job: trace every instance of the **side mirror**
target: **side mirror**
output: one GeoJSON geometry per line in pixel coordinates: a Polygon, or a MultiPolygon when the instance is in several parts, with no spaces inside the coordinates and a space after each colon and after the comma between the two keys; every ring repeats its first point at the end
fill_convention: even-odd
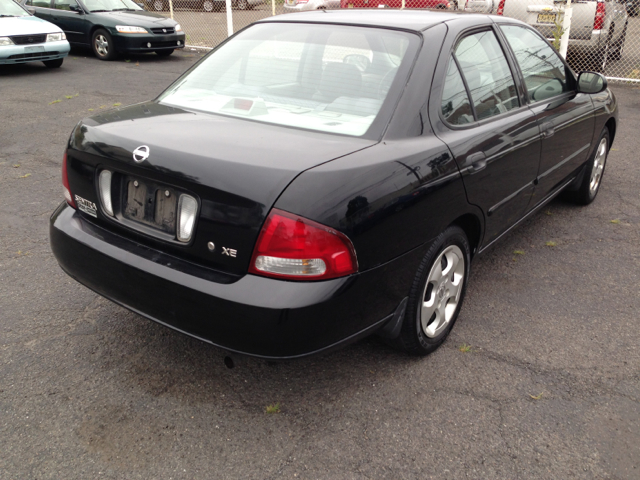
{"type": "Polygon", "coordinates": [[[144,9],[144,3],[140,2],[135,2],[140,8],[144,9]]]}
{"type": "Polygon", "coordinates": [[[598,73],[590,72],[581,72],[578,77],[577,84],[578,82],[578,92],[583,93],[592,94],[599,93],[605,90],[608,86],[606,78],[602,75],[598,73]]]}
{"type": "Polygon", "coordinates": [[[80,13],[84,12],[83,11],[79,6],[80,5],[74,4],[70,4],[69,6],[69,10],[72,11],[80,13]]]}
{"type": "Polygon", "coordinates": [[[25,6],[26,10],[32,15],[35,15],[36,11],[34,7],[30,6],[25,6]]]}

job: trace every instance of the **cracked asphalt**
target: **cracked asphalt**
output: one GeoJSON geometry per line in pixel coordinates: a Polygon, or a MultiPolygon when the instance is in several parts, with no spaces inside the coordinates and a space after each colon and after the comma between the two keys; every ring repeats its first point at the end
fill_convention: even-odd
{"type": "Polygon", "coordinates": [[[583,209],[557,199],[474,263],[466,302],[450,338],[437,352],[421,360],[395,352],[373,337],[330,355],[276,365],[246,358],[232,371],[223,366],[223,352],[148,321],[94,294],[61,272],[49,248],[48,217],[62,199],[60,168],[64,145],[76,121],[94,111],[152,98],[201,56],[199,52],[185,52],[163,59],[153,55],[102,63],[83,51],[73,51],[60,70],[47,70],[40,64],[0,67],[0,469],[0,479],[384,479],[640,479],[640,160],[640,87],[613,85],[620,104],[620,124],[597,201],[583,209]],[[265,413],[266,406],[278,403],[280,413],[265,413]]]}

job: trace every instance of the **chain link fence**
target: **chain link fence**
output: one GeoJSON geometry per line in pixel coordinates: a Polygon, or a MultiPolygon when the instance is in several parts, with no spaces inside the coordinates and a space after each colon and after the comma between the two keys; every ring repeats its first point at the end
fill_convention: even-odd
{"type": "Polygon", "coordinates": [[[183,26],[188,48],[213,48],[231,34],[256,21],[266,17],[300,11],[347,8],[413,8],[441,10],[458,10],[473,13],[495,14],[519,19],[535,27],[552,42],[562,53],[566,44],[566,57],[571,66],[577,71],[589,70],[603,73],[612,81],[640,82],[640,0],[601,1],[591,0],[570,1],[546,0],[144,0],[145,8],[173,18],[183,26]]]}

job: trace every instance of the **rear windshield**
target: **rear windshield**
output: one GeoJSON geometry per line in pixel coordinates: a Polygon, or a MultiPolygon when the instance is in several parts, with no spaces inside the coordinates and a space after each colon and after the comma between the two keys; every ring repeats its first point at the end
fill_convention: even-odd
{"type": "Polygon", "coordinates": [[[220,47],[164,93],[159,100],[164,104],[212,113],[240,117],[262,122],[354,136],[363,136],[377,117],[399,69],[407,59],[408,46],[417,39],[413,34],[383,29],[329,25],[276,23],[255,25],[220,47]]]}

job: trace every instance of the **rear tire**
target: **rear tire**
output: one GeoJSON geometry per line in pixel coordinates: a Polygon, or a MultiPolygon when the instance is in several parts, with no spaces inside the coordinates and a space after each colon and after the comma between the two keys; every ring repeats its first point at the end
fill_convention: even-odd
{"type": "Polygon", "coordinates": [[[105,29],[98,29],[93,33],[91,45],[94,53],[98,59],[107,61],[112,60],[117,57],[117,53],[116,53],[113,40],[110,34],[105,29]]]}
{"type": "Polygon", "coordinates": [[[44,65],[48,68],[59,68],[63,63],[64,58],[62,58],[58,59],[45,61],[43,61],[44,65]]]}
{"type": "Polygon", "coordinates": [[[608,58],[609,50],[609,46],[608,44],[601,49],[597,51],[588,59],[587,64],[587,70],[595,72],[604,74],[608,58]]]}
{"type": "Polygon", "coordinates": [[[203,10],[206,12],[213,12],[215,8],[215,5],[213,1],[211,0],[204,0],[203,5],[203,10]]]}
{"type": "Polygon", "coordinates": [[[451,226],[438,236],[427,252],[418,269],[412,285],[399,339],[400,346],[410,355],[423,356],[432,353],[445,341],[458,317],[464,299],[469,272],[471,254],[468,240],[464,231],[459,226],[451,226]]]}
{"type": "Polygon", "coordinates": [[[625,43],[626,39],[627,29],[627,24],[625,24],[623,31],[620,38],[616,43],[609,54],[609,58],[614,61],[619,61],[622,57],[625,43]]]}
{"type": "Polygon", "coordinates": [[[602,132],[598,140],[596,148],[586,164],[579,187],[576,191],[567,191],[565,197],[577,204],[582,205],[587,205],[593,202],[599,190],[606,165],[606,161],[610,146],[610,136],[608,128],[605,127],[602,132]]]}
{"type": "Polygon", "coordinates": [[[155,51],[156,54],[161,57],[167,57],[171,55],[174,51],[174,49],[170,49],[168,50],[159,50],[155,51]]]}

